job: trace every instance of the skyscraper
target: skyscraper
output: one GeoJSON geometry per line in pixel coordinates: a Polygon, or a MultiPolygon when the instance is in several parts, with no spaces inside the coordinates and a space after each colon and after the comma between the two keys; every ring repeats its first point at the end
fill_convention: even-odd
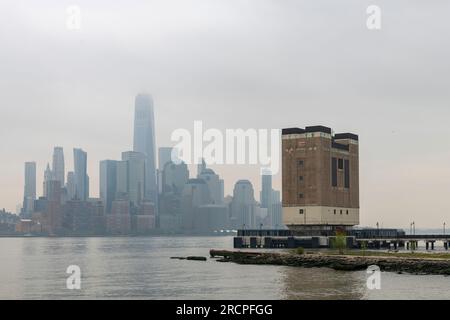
{"type": "Polygon", "coordinates": [[[145,169],[146,159],[145,155],[139,152],[129,151],[122,153],[122,161],[127,161],[128,165],[128,187],[127,192],[130,200],[135,206],[139,205],[144,198],[145,182],[145,169]]]}
{"type": "Polygon", "coordinates": [[[67,173],[67,181],[66,185],[67,193],[67,197],[69,200],[73,200],[75,197],[76,188],[75,187],[75,178],[73,170],[67,173]]]}
{"type": "Polygon", "coordinates": [[[269,226],[276,229],[281,228],[283,227],[282,216],[282,210],[281,195],[280,191],[273,190],[271,196],[271,204],[269,208],[268,207],[269,222],[269,226]]]}
{"type": "Polygon", "coordinates": [[[34,200],[36,199],[36,162],[25,162],[25,175],[24,196],[23,207],[23,211],[28,217],[32,213],[33,209],[34,200]]]}
{"type": "Polygon", "coordinates": [[[187,231],[191,231],[194,229],[195,221],[200,206],[212,203],[207,183],[202,179],[189,179],[183,188],[181,204],[182,218],[183,228],[187,231]]]}
{"type": "Polygon", "coordinates": [[[52,167],[53,177],[55,180],[60,181],[60,185],[63,186],[65,185],[65,172],[64,157],[63,148],[61,147],[54,147],[53,158],[52,167]]]}
{"type": "Polygon", "coordinates": [[[172,162],[172,150],[174,150],[174,148],[170,147],[160,147],[158,150],[158,167],[159,171],[163,171],[164,169],[165,164],[169,162],[172,162]]]}
{"type": "Polygon", "coordinates": [[[111,208],[112,202],[115,198],[116,193],[117,161],[113,160],[104,160],[100,162],[100,188],[99,193],[106,213],[111,213],[111,208]]]}
{"type": "Polygon", "coordinates": [[[43,192],[44,197],[47,197],[48,195],[48,189],[47,191],[48,182],[53,181],[53,173],[50,168],[50,166],[48,163],[46,169],[44,172],[43,192]]]}
{"type": "Polygon", "coordinates": [[[175,148],[169,147],[160,147],[158,150],[158,168],[157,172],[158,186],[158,192],[160,195],[163,191],[163,172],[164,168],[167,163],[172,162],[172,150],[175,148]]]}
{"type": "Polygon", "coordinates": [[[254,196],[254,190],[252,185],[250,181],[246,180],[240,180],[235,183],[233,194],[233,199],[231,203],[231,219],[232,227],[236,229],[241,229],[252,228],[256,227],[256,213],[257,209],[256,202],[254,196]]]}
{"type": "Polygon", "coordinates": [[[128,162],[126,161],[117,161],[116,164],[116,193],[115,197],[124,200],[124,198],[129,199],[128,194],[128,162]]]}
{"type": "Polygon", "coordinates": [[[261,208],[270,208],[271,204],[272,192],[272,176],[270,172],[263,172],[261,178],[262,176],[262,182],[261,201],[261,208]]]}
{"type": "Polygon", "coordinates": [[[224,183],[223,179],[220,179],[219,175],[215,173],[212,169],[203,166],[202,171],[198,173],[197,178],[204,180],[208,186],[213,205],[214,204],[222,204],[224,199],[224,183]]]}
{"type": "Polygon", "coordinates": [[[75,193],[75,198],[83,201],[87,200],[89,196],[89,192],[87,170],[87,153],[80,149],[74,148],[74,171],[75,193]]]}
{"type": "Polygon", "coordinates": [[[155,137],[154,118],[153,101],[151,96],[146,94],[138,94],[135,99],[134,139],[133,150],[141,153],[145,155],[145,180],[144,187],[145,185],[144,194],[145,198],[153,202],[157,209],[157,197],[158,193],[157,182],[155,158],[155,137]]]}
{"type": "Polygon", "coordinates": [[[162,188],[163,194],[168,193],[172,193],[180,195],[183,189],[189,178],[189,173],[187,165],[183,162],[176,164],[172,162],[167,162],[162,172],[162,188]]]}

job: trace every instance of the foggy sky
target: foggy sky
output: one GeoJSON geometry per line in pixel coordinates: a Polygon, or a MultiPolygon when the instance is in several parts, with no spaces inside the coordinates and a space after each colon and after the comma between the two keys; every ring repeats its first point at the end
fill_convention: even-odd
{"type": "MultiPolygon", "coordinates": [[[[418,227],[441,227],[444,221],[450,222],[450,61],[450,2],[446,0],[425,1],[417,0],[376,1],[354,0],[337,1],[333,0],[183,0],[137,1],[32,1],[2,0],[0,4],[0,206],[12,211],[23,199],[24,161],[37,161],[37,192],[42,195],[43,172],[55,145],[65,147],[66,170],[73,170],[73,147],[80,147],[87,151],[91,196],[98,196],[99,160],[120,158],[121,151],[132,150],[134,98],[138,92],[152,93],[155,109],[157,147],[170,146],[170,133],[178,127],[192,130],[194,120],[202,120],[205,128],[278,128],[321,124],[332,127],[336,132],[353,132],[360,135],[360,185],[361,225],[374,225],[378,221],[384,227],[407,227],[413,219],[418,227]],[[380,5],[382,12],[382,29],[370,32],[366,27],[366,7],[372,4],[380,5]],[[66,25],[66,6],[76,4],[82,9],[81,30],[67,30],[66,25]]],[[[237,179],[251,179],[258,199],[260,187],[259,167],[215,166],[215,170],[225,179],[225,190],[228,195],[237,179]]],[[[275,181],[275,189],[281,189],[279,177],[275,181]]]]}

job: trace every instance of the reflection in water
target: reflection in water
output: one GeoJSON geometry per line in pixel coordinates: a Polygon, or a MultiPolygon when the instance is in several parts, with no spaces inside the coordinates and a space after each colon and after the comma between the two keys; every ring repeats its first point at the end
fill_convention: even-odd
{"type": "Polygon", "coordinates": [[[285,296],[282,298],[295,300],[314,299],[364,299],[366,284],[364,276],[361,272],[353,272],[337,271],[327,268],[303,268],[289,267],[284,270],[284,292],[285,296]]]}
{"type": "Polygon", "coordinates": [[[191,255],[208,256],[210,248],[231,249],[232,237],[139,237],[135,238],[121,237],[105,238],[0,238],[0,299],[145,299],[395,299],[428,298],[450,299],[450,278],[439,276],[400,275],[393,273],[382,273],[381,290],[366,290],[366,273],[337,271],[325,268],[302,268],[261,265],[240,265],[232,263],[221,263],[211,259],[205,262],[199,261],[171,260],[170,256],[186,256],[191,255]],[[81,290],[70,290],[66,288],[66,270],[69,265],[78,265],[81,269],[82,275],[81,290]]]}

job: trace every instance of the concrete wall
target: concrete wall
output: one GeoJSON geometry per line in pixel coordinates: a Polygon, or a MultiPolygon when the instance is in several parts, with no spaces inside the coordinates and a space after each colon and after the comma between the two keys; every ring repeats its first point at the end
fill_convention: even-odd
{"type": "Polygon", "coordinates": [[[328,225],[348,225],[350,226],[359,224],[359,209],[357,208],[329,207],[323,206],[297,206],[293,207],[283,207],[283,223],[287,225],[321,225],[319,224],[328,225]],[[299,214],[301,209],[303,210],[303,214],[299,214]],[[334,214],[334,210],[336,210],[336,214],[334,214]]]}

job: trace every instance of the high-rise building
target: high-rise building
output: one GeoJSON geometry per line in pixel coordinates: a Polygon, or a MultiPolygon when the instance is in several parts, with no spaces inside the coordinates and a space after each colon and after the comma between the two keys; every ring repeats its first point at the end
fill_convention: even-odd
{"type": "Polygon", "coordinates": [[[183,189],[189,179],[189,173],[187,165],[183,162],[176,164],[170,161],[171,162],[166,163],[161,173],[162,175],[161,183],[162,191],[159,201],[159,227],[164,230],[179,231],[182,226],[182,207],[181,202],[183,189]]]}
{"type": "Polygon", "coordinates": [[[224,198],[224,181],[211,169],[203,165],[201,173],[199,171],[197,178],[204,180],[208,186],[212,202],[214,204],[218,205],[223,204],[224,198]]]}
{"type": "Polygon", "coordinates": [[[268,207],[269,223],[270,227],[273,228],[278,229],[283,227],[282,216],[282,205],[280,197],[280,191],[273,190],[271,196],[271,203],[269,209],[268,207]]]}
{"type": "Polygon", "coordinates": [[[167,163],[172,162],[172,150],[174,150],[174,148],[170,147],[161,147],[159,148],[158,149],[158,168],[157,172],[158,186],[158,192],[160,195],[163,191],[163,181],[162,183],[163,176],[163,172],[164,168],[167,163]]]}
{"type": "Polygon", "coordinates": [[[61,199],[62,189],[59,181],[57,180],[49,180],[45,182],[46,186],[46,190],[47,192],[46,197],[48,201],[52,201],[56,202],[61,203],[61,199]]]}
{"type": "Polygon", "coordinates": [[[74,148],[73,153],[74,151],[74,170],[75,192],[75,199],[84,201],[89,198],[89,181],[87,173],[87,153],[80,149],[74,148]]]}
{"type": "Polygon", "coordinates": [[[272,176],[271,172],[263,172],[261,178],[262,176],[262,188],[260,200],[261,204],[261,208],[268,208],[271,206],[272,186],[272,176]]]}
{"type": "Polygon", "coordinates": [[[36,198],[36,162],[25,162],[25,176],[24,193],[23,208],[23,212],[28,218],[33,211],[34,205],[34,201],[36,198]]]}
{"type": "Polygon", "coordinates": [[[62,226],[62,219],[61,196],[61,192],[62,190],[60,182],[57,180],[46,180],[45,184],[47,207],[43,217],[42,225],[44,231],[51,235],[59,233],[62,226]]]}
{"type": "Polygon", "coordinates": [[[199,176],[206,168],[206,163],[204,159],[205,158],[201,158],[197,165],[197,176],[199,176]]]}
{"type": "Polygon", "coordinates": [[[111,208],[112,202],[115,198],[117,189],[116,185],[117,177],[117,161],[113,160],[104,160],[100,162],[100,188],[99,193],[106,213],[111,213],[111,208]]]}
{"type": "Polygon", "coordinates": [[[256,226],[257,205],[254,196],[254,190],[252,185],[250,181],[246,180],[240,180],[235,183],[233,194],[233,198],[230,206],[231,208],[231,224],[234,229],[244,229],[255,228],[256,226]]]}
{"type": "Polygon", "coordinates": [[[183,189],[182,196],[181,204],[182,218],[183,228],[187,231],[194,231],[195,221],[200,206],[212,203],[208,187],[206,183],[203,179],[189,179],[183,189]]]}
{"type": "Polygon", "coordinates": [[[152,201],[157,208],[157,201],[158,191],[155,159],[156,155],[155,140],[155,125],[154,118],[153,101],[151,96],[146,94],[138,94],[135,99],[134,139],[133,151],[141,153],[145,155],[145,184],[144,195],[146,200],[152,201]]]}
{"type": "Polygon", "coordinates": [[[282,136],[282,183],[283,221],[291,229],[300,230],[328,230],[332,228],[345,228],[359,224],[359,173],[358,136],[350,133],[333,134],[330,128],[322,126],[314,126],[303,129],[297,128],[283,129],[282,136]]]}
{"type": "Polygon", "coordinates": [[[175,164],[171,161],[167,163],[162,171],[162,188],[163,194],[172,192],[175,194],[181,195],[183,189],[189,178],[189,172],[186,164],[183,161],[179,164],[175,164]]]}
{"type": "Polygon", "coordinates": [[[54,147],[53,158],[52,166],[53,178],[58,181],[60,181],[60,185],[63,186],[65,185],[65,170],[64,157],[63,148],[61,147],[54,147]]]}
{"type": "Polygon", "coordinates": [[[47,182],[55,180],[54,179],[53,172],[51,171],[50,166],[48,163],[46,169],[44,172],[43,190],[43,194],[45,198],[46,197],[48,196],[47,184],[48,186],[47,182]]]}
{"type": "Polygon", "coordinates": [[[125,198],[128,199],[128,161],[117,161],[116,164],[116,193],[115,198],[119,198],[124,200],[125,198]]]}
{"type": "Polygon", "coordinates": [[[73,171],[71,171],[67,173],[67,181],[66,185],[67,195],[68,200],[73,200],[75,197],[76,188],[75,187],[75,176],[73,171]]]}
{"type": "Polygon", "coordinates": [[[137,207],[145,198],[145,168],[146,158],[144,154],[139,152],[132,151],[122,152],[122,161],[126,161],[128,170],[127,173],[128,182],[127,183],[128,187],[127,191],[130,201],[137,207]]]}
{"type": "Polygon", "coordinates": [[[172,162],[172,151],[175,149],[171,147],[160,147],[158,150],[158,167],[161,172],[163,170],[166,163],[171,162],[172,162]]]}

